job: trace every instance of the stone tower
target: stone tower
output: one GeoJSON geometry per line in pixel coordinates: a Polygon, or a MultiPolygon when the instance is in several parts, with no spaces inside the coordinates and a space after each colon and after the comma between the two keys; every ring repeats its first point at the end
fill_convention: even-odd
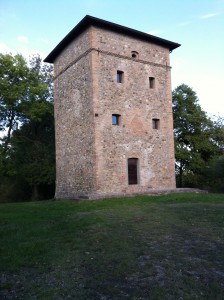
{"type": "Polygon", "coordinates": [[[175,187],[174,150],[171,85],[171,70],[169,58],[170,52],[181,45],[179,44],[87,15],[56,47],[46,58],[45,62],[54,63],[54,95],[56,138],[56,198],[98,198],[109,194],[132,193],[141,193],[156,189],[170,189],[175,187]]]}

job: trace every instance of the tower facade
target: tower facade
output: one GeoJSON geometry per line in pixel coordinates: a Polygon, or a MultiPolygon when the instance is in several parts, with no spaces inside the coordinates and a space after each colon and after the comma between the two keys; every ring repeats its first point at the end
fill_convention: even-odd
{"type": "Polygon", "coordinates": [[[175,189],[174,146],[172,109],[170,52],[181,45],[149,35],[132,29],[92,17],[86,16],[61,42],[48,56],[44,61],[54,63],[54,98],[56,142],[56,198],[63,198],[90,197],[114,193],[137,193],[146,192],[152,189],[175,189]]]}

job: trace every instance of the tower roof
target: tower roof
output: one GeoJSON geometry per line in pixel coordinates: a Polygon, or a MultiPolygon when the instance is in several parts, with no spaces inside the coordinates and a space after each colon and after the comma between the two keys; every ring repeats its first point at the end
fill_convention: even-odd
{"type": "Polygon", "coordinates": [[[117,24],[87,15],[62,39],[62,40],[50,53],[44,60],[44,62],[53,63],[57,57],[63,50],[69,44],[86,29],[91,26],[93,26],[105,29],[130,36],[162,46],[169,49],[171,51],[179,47],[180,44],[164,39],[155,36],[133,29],[117,24]]]}

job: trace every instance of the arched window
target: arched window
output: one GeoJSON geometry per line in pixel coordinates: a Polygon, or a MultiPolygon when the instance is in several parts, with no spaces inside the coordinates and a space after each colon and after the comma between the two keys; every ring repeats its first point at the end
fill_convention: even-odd
{"type": "Polygon", "coordinates": [[[134,58],[138,58],[139,57],[139,53],[136,51],[131,51],[131,57],[134,58]]]}
{"type": "Polygon", "coordinates": [[[138,169],[139,167],[138,158],[129,158],[128,161],[128,184],[130,185],[134,184],[138,184],[138,169]]]}

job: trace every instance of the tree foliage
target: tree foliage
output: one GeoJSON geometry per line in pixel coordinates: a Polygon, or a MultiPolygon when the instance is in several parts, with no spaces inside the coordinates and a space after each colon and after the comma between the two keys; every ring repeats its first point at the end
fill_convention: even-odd
{"type": "Polygon", "coordinates": [[[3,140],[6,152],[10,142],[12,131],[17,129],[20,123],[23,123],[29,120],[29,116],[32,115],[32,105],[37,105],[41,100],[45,99],[45,93],[47,89],[47,85],[44,81],[44,77],[41,73],[38,67],[39,62],[39,58],[33,59],[31,62],[31,66],[30,68],[24,58],[20,55],[13,56],[8,54],[6,55],[0,54],[0,125],[0,130],[7,130],[3,140]]]}
{"type": "Polygon", "coordinates": [[[21,55],[13,56],[9,54],[4,55],[0,53],[0,127],[1,133],[0,156],[0,173],[1,179],[0,190],[7,191],[8,198],[10,198],[10,194],[5,186],[6,182],[10,188],[13,195],[15,189],[19,187],[14,183],[17,182],[24,188],[24,193],[20,193],[26,198],[30,197],[39,198],[42,189],[42,196],[48,196],[45,190],[53,190],[55,174],[55,163],[54,158],[55,154],[54,145],[54,134],[52,70],[51,66],[42,63],[39,56],[33,56],[28,63],[21,55]]]}
{"type": "Polygon", "coordinates": [[[224,129],[223,120],[220,118],[215,121],[208,117],[206,113],[200,107],[196,93],[188,86],[184,84],[182,84],[173,91],[173,103],[174,125],[175,148],[177,183],[179,187],[187,186],[196,187],[208,187],[211,182],[211,165],[214,165],[214,161],[217,161],[223,153],[224,147],[224,129]]]}

